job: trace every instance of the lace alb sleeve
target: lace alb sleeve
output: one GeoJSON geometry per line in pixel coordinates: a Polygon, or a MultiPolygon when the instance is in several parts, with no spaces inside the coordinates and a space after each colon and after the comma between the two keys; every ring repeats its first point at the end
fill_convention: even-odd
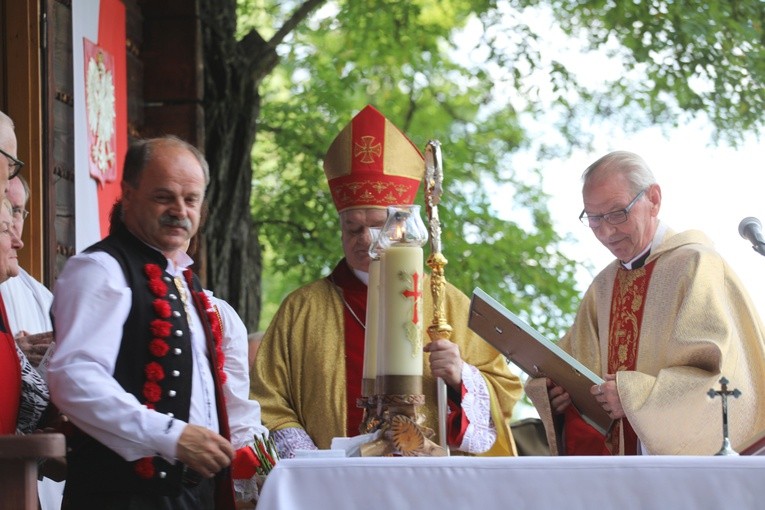
{"type": "Polygon", "coordinates": [[[271,433],[276,445],[278,455],[280,459],[294,458],[296,450],[319,450],[308,434],[301,428],[294,427],[279,430],[271,433]]]}
{"type": "Polygon", "coordinates": [[[475,454],[484,453],[492,447],[497,438],[497,430],[491,418],[490,399],[489,391],[485,380],[477,368],[467,363],[463,363],[462,372],[462,379],[467,392],[462,398],[461,407],[469,422],[461,443],[458,450],[475,454]]]}

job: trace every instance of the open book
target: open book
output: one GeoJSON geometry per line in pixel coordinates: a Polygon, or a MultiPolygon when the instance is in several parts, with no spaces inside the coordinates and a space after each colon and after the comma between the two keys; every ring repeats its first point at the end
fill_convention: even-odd
{"type": "Polygon", "coordinates": [[[590,392],[591,385],[601,384],[604,380],[492,298],[479,288],[475,288],[472,298],[468,326],[531,377],[548,377],[564,388],[570,394],[573,404],[588,423],[605,435],[609,430],[613,421],[590,392]]]}

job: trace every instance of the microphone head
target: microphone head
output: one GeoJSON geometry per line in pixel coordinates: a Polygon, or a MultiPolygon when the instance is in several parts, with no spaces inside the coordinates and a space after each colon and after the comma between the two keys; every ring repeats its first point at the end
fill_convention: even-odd
{"type": "Polygon", "coordinates": [[[742,219],[738,227],[738,231],[741,237],[745,239],[749,239],[747,233],[750,228],[754,226],[757,230],[761,230],[762,226],[761,221],[754,217],[747,217],[742,219]]]}

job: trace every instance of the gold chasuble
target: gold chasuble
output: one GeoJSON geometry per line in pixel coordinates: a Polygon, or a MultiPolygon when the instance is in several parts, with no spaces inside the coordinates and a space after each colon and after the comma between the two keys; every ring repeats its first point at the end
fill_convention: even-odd
{"type": "MultiPolygon", "coordinates": [[[[289,428],[303,428],[319,449],[329,449],[333,438],[358,435],[362,412],[355,405],[361,389],[364,336],[362,326],[366,308],[366,287],[350,270],[343,259],[330,276],[307,285],[293,292],[284,300],[266,332],[257,355],[251,377],[251,395],[261,403],[263,425],[274,431],[289,428]]],[[[497,430],[497,441],[485,455],[517,455],[509,426],[513,407],[521,395],[520,381],[509,369],[503,357],[487,343],[466,327],[470,299],[447,282],[445,312],[453,331],[451,338],[459,346],[462,357],[480,371],[488,386],[492,420],[497,430]]],[[[423,391],[427,402],[418,410],[423,416],[427,427],[438,432],[436,382],[429,369],[428,356],[423,356],[423,391]]],[[[433,307],[430,293],[425,293],[423,300],[423,317],[432,317],[433,307]]],[[[425,275],[425,288],[429,287],[429,276],[425,275]]]]}
{"type": "MultiPolygon", "coordinates": [[[[630,453],[634,440],[628,437],[633,428],[644,454],[713,455],[722,447],[722,413],[720,401],[710,398],[706,392],[719,386],[719,379],[724,376],[729,380],[729,388],[741,390],[741,396],[728,402],[729,435],[734,450],[765,430],[765,328],[742,283],[716,251],[707,237],[699,231],[676,232],[667,228],[662,239],[655,239],[652,251],[643,268],[626,271],[616,259],[599,273],[585,293],[573,325],[559,343],[562,348],[598,375],[615,374],[617,389],[625,415],[605,446],[612,448],[614,454],[630,453]]],[[[569,411],[564,415],[564,435],[557,428],[543,379],[532,379],[525,386],[544,423],[553,455],[569,451],[569,411]]]]}

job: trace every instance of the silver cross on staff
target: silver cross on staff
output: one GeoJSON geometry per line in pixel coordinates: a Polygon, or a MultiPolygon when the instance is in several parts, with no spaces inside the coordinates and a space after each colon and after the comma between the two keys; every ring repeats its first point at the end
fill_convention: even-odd
{"type": "Polygon", "coordinates": [[[741,391],[737,389],[729,390],[727,386],[729,382],[724,376],[719,381],[721,388],[720,390],[715,390],[711,387],[707,394],[712,399],[719,395],[722,400],[723,434],[723,443],[721,448],[715,455],[719,456],[724,455],[739,455],[736,451],[732,449],[728,433],[728,395],[737,398],[741,395],[741,391]]]}

